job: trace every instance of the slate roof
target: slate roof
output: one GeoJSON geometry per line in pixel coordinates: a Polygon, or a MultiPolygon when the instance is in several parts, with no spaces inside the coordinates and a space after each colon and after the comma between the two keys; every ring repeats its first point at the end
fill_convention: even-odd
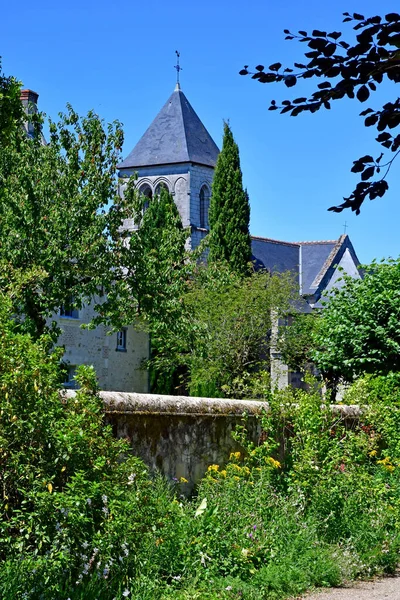
{"type": "Polygon", "coordinates": [[[207,166],[214,167],[220,151],[180,88],[178,84],[172,94],[127,158],[117,167],[121,169],[189,162],[207,166]]]}
{"type": "Polygon", "coordinates": [[[313,302],[318,301],[332,276],[344,253],[348,249],[356,267],[359,263],[348,235],[342,235],[336,240],[309,241],[295,242],[285,242],[268,238],[252,237],[252,248],[253,258],[256,268],[265,268],[272,272],[279,272],[290,271],[297,275],[301,294],[307,296],[313,296],[313,302]]]}

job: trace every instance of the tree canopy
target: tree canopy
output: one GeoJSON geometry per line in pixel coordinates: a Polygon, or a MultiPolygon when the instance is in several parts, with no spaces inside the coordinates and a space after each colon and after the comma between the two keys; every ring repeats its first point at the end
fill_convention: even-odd
{"type": "MultiPolygon", "coordinates": [[[[314,113],[321,108],[330,109],[332,101],[339,100],[345,97],[364,103],[385,79],[396,83],[400,82],[400,15],[396,13],[388,13],[385,17],[375,16],[367,18],[359,13],[345,13],[343,22],[352,22],[357,33],[355,42],[350,43],[342,39],[342,33],[338,31],[321,31],[316,29],[310,34],[303,30],[293,33],[288,30],[284,31],[288,40],[296,40],[307,46],[306,61],[295,62],[293,68],[284,68],[280,62],[276,62],[267,67],[257,65],[251,77],[262,83],[282,82],[290,89],[302,80],[315,78],[322,80],[311,95],[283,101],[279,104],[273,99],[269,110],[280,110],[281,114],[287,113],[294,117],[304,112],[314,113]]],[[[394,160],[400,152],[400,135],[394,133],[400,122],[400,99],[396,98],[387,102],[379,109],[366,108],[360,114],[364,119],[365,127],[375,127],[378,134],[376,139],[383,148],[391,151],[392,157],[386,160],[382,151],[375,159],[370,153],[355,160],[351,172],[361,173],[361,180],[341,205],[329,208],[336,213],[348,208],[359,214],[361,205],[367,197],[371,200],[383,196],[388,188],[387,176],[394,160]]],[[[241,76],[250,74],[247,64],[240,72],[241,76]]]]}
{"type": "Polygon", "coordinates": [[[49,121],[50,134],[48,142],[44,144],[41,132],[44,116],[40,114],[24,115],[19,97],[20,86],[14,79],[4,77],[0,72],[0,105],[1,133],[8,142],[0,145],[0,287],[13,298],[13,309],[23,328],[38,336],[47,328],[46,320],[63,306],[67,308],[80,307],[102,288],[106,291],[111,282],[110,249],[121,221],[116,171],[123,139],[122,129],[118,122],[106,127],[97,115],[90,111],[86,118],[80,118],[70,106],[57,123],[49,121]],[[23,124],[28,118],[33,126],[33,134],[28,136],[23,124]],[[7,121],[8,107],[12,107],[14,118],[7,121]]]}
{"type": "Polygon", "coordinates": [[[242,176],[240,165],[239,150],[228,123],[224,123],[224,133],[222,149],[218,157],[213,180],[209,216],[210,233],[209,238],[209,250],[208,261],[213,262],[226,261],[237,273],[245,273],[248,269],[248,264],[251,258],[251,241],[249,231],[250,207],[247,191],[243,189],[242,176]]]}
{"type": "Polygon", "coordinates": [[[400,370],[400,259],[364,266],[364,279],[345,278],[345,285],[341,288],[332,291],[315,333],[313,357],[319,369],[324,373],[350,381],[363,373],[382,374],[400,370]]]}

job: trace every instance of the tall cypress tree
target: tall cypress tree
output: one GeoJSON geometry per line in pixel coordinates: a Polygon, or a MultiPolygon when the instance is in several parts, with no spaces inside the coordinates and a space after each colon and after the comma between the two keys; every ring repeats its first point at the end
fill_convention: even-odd
{"type": "Polygon", "coordinates": [[[251,259],[251,241],[249,231],[250,208],[247,191],[243,189],[242,178],[242,172],[240,166],[239,150],[228,123],[224,123],[224,135],[222,149],[218,157],[213,180],[209,216],[210,233],[209,242],[209,262],[226,261],[234,271],[243,274],[248,270],[248,264],[251,259]]]}

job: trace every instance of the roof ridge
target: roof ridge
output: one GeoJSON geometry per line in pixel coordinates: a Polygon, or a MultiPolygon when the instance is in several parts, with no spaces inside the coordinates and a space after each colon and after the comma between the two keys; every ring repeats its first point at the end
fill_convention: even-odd
{"type": "Polygon", "coordinates": [[[174,93],[178,93],[179,101],[179,107],[180,109],[183,126],[183,130],[185,141],[186,151],[189,156],[189,149],[187,136],[185,119],[184,119],[182,103],[183,99],[186,99],[186,97],[182,91],[179,85],[179,88],[174,88],[174,93]]]}
{"type": "Polygon", "coordinates": [[[348,236],[346,234],[342,234],[336,241],[335,245],[332,249],[319,272],[314,279],[314,280],[310,286],[310,289],[318,288],[322,280],[328,271],[328,270],[332,265],[333,261],[336,257],[345,240],[348,236]]]}
{"type": "Polygon", "coordinates": [[[294,242],[289,242],[281,240],[278,240],[270,238],[265,238],[265,237],[250,235],[251,239],[264,241],[277,244],[282,244],[290,246],[294,246],[298,247],[300,243],[294,242]]]}
{"type": "Polygon", "coordinates": [[[308,241],[308,240],[296,242],[297,244],[302,245],[308,244],[308,245],[327,244],[335,244],[339,241],[336,239],[332,239],[334,240],[312,240],[308,241]]]}

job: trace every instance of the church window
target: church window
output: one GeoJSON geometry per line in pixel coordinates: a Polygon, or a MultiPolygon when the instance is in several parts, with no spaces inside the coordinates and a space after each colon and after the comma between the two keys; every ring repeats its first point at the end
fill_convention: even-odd
{"type": "Polygon", "coordinates": [[[140,195],[145,197],[146,198],[143,204],[143,211],[147,210],[149,206],[149,203],[153,196],[152,191],[149,185],[145,184],[139,189],[139,193],[140,195]]]}
{"type": "Polygon", "coordinates": [[[67,365],[66,368],[65,377],[63,385],[64,388],[69,389],[75,389],[78,387],[76,379],[75,380],[76,374],[76,365],[67,365]]]}
{"type": "Polygon", "coordinates": [[[200,203],[200,227],[204,228],[208,228],[208,220],[209,204],[210,200],[208,191],[207,186],[203,185],[200,191],[199,197],[200,203]]]}
{"type": "Polygon", "coordinates": [[[167,184],[164,182],[162,182],[158,184],[155,191],[155,195],[160,195],[161,191],[161,189],[165,189],[165,190],[169,191],[167,184]]]}
{"type": "Polygon", "coordinates": [[[122,352],[126,352],[127,350],[127,328],[123,328],[117,332],[117,345],[116,350],[122,352]]]}
{"type": "Polygon", "coordinates": [[[74,298],[71,296],[69,299],[68,304],[66,305],[61,306],[60,311],[60,316],[64,318],[77,319],[79,319],[79,310],[73,306],[74,302],[74,298]]]}

